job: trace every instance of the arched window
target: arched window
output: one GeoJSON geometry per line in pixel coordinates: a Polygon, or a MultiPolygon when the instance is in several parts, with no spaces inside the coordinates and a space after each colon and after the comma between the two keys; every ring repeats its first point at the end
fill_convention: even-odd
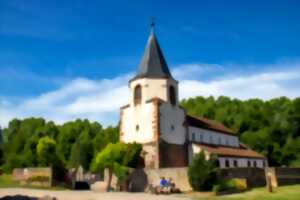
{"type": "Polygon", "coordinates": [[[136,105],[141,103],[142,95],[142,90],[141,85],[137,85],[134,90],[134,104],[136,105]]]}
{"type": "Polygon", "coordinates": [[[176,105],[176,92],[174,87],[172,86],[170,86],[169,89],[169,96],[170,102],[172,105],[176,105]]]}
{"type": "Polygon", "coordinates": [[[230,165],[229,160],[225,160],[225,167],[230,167],[230,165]]]}

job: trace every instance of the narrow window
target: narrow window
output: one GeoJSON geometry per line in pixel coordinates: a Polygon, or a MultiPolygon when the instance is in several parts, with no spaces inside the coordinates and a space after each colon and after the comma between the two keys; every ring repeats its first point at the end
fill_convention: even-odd
{"type": "Polygon", "coordinates": [[[175,128],[174,125],[171,125],[171,131],[174,131],[175,128]]]}
{"type": "Polygon", "coordinates": [[[213,138],[214,137],[210,136],[210,144],[214,143],[213,142],[213,138]]]}
{"type": "Polygon", "coordinates": [[[192,133],[192,141],[195,141],[195,133],[192,133]]]}
{"type": "Polygon", "coordinates": [[[142,90],[141,85],[137,85],[134,90],[134,104],[137,105],[141,103],[142,95],[142,90]]]}
{"type": "Polygon", "coordinates": [[[203,142],[203,136],[204,135],[200,134],[200,142],[203,142]]]}
{"type": "Polygon", "coordinates": [[[248,159],[248,163],[247,161],[248,164],[248,167],[251,167],[251,163],[248,159]]]}
{"type": "Polygon", "coordinates": [[[218,139],[218,143],[220,146],[222,142],[221,141],[221,137],[219,137],[218,139]]]}
{"type": "Polygon", "coordinates": [[[139,125],[136,125],[136,130],[138,133],[139,129],[139,125]]]}
{"type": "Polygon", "coordinates": [[[257,163],[258,162],[254,161],[254,167],[257,167],[257,163]]]}
{"type": "Polygon", "coordinates": [[[234,160],[234,167],[238,167],[238,163],[237,160],[234,160]]]}
{"type": "Polygon", "coordinates": [[[230,165],[229,160],[225,160],[225,167],[230,167],[230,165]]]}
{"type": "Polygon", "coordinates": [[[172,86],[170,86],[169,89],[169,96],[170,102],[173,106],[176,105],[176,95],[175,88],[172,86]]]}

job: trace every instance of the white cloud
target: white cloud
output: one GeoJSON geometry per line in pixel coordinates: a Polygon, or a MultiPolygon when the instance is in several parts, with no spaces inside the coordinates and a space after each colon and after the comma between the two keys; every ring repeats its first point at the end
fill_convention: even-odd
{"type": "MultiPolygon", "coordinates": [[[[105,125],[118,124],[119,107],[127,103],[129,98],[128,81],[132,74],[127,74],[111,79],[93,80],[82,78],[78,78],[71,81],[60,88],[17,103],[10,102],[9,99],[0,99],[0,125],[6,126],[9,120],[16,117],[21,118],[33,116],[36,117],[42,117],[60,123],[78,118],[87,118],[93,121],[98,121],[105,125]]],[[[300,84],[300,63],[295,63],[291,65],[284,65],[284,68],[280,68],[276,65],[276,69],[265,72],[249,73],[233,73],[227,70],[226,66],[219,65],[199,64],[179,65],[173,72],[175,78],[179,80],[180,95],[181,99],[200,95],[205,96],[218,96],[223,95],[241,99],[257,98],[268,99],[275,97],[284,96],[292,98],[300,96],[300,87],[295,86],[295,83],[300,84]],[[201,77],[211,76],[208,80],[201,77]]],[[[243,69],[243,66],[238,67],[243,69]]]]}

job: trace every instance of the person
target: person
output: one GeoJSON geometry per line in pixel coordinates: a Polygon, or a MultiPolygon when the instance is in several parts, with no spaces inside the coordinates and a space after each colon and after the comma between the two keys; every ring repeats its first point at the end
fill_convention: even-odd
{"type": "Polygon", "coordinates": [[[168,183],[166,179],[164,178],[166,177],[161,177],[160,182],[160,187],[163,188],[167,187],[168,185],[168,183]]]}

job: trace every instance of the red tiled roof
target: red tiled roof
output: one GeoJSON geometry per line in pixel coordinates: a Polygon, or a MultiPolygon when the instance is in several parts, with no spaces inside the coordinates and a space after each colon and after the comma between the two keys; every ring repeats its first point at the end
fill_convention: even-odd
{"type": "Polygon", "coordinates": [[[228,128],[224,125],[223,124],[216,121],[201,117],[196,117],[189,115],[187,115],[186,118],[187,123],[191,126],[197,127],[200,128],[212,130],[228,134],[236,135],[234,131],[228,128]]]}
{"type": "Polygon", "coordinates": [[[219,156],[225,156],[240,157],[265,158],[264,156],[248,148],[239,148],[220,146],[215,146],[200,144],[193,143],[202,149],[208,152],[213,154],[217,154],[219,156]]]}

